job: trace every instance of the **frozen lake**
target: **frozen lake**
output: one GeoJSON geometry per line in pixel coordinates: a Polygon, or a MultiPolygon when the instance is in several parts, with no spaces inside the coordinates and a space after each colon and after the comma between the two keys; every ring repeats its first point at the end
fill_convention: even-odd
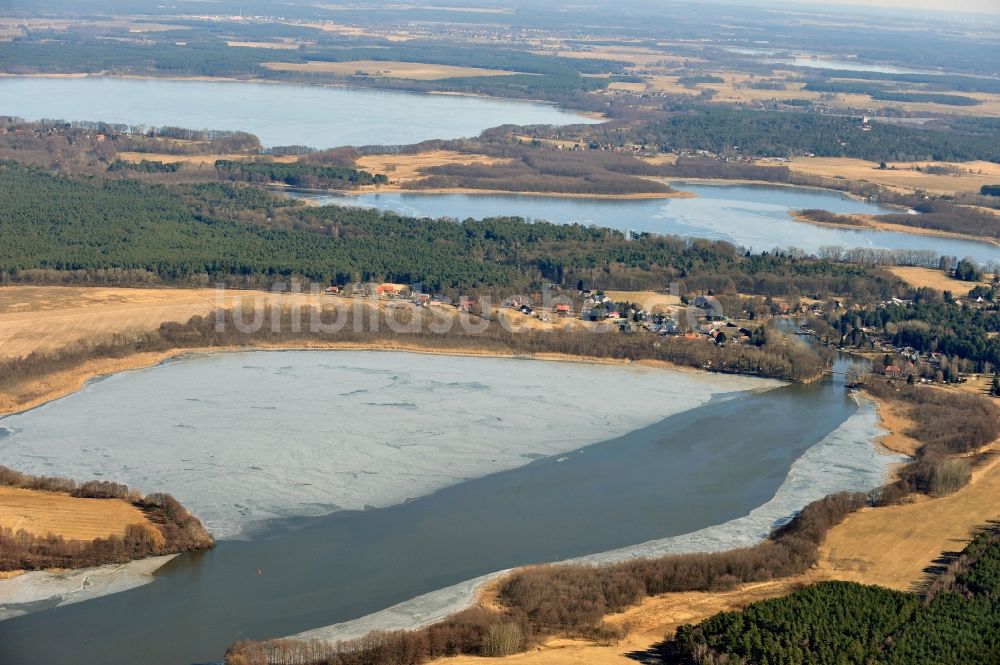
{"type": "Polygon", "coordinates": [[[234,537],[245,527],[266,520],[390,506],[475,477],[525,464],[532,459],[603,441],[706,403],[716,394],[781,385],[775,381],[745,377],[657,371],[645,368],[403,353],[287,351],[216,354],[183,358],[152,369],[118,374],[90,384],[79,392],[23,414],[0,419],[0,426],[13,433],[0,439],[0,460],[29,473],[117,480],[148,492],[168,491],[195,513],[216,537],[234,537]]]}
{"type": "Polygon", "coordinates": [[[805,56],[797,56],[793,58],[776,60],[772,62],[786,63],[797,67],[801,67],[845,71],[851,71],[893,74],[941,74],[942,72],[914,69],[884,64],[876,64],[852,59],[848,60],[843,60],[805,56]]]}
{"type": "Polygon", "coordinates": [[[418,615],[454,600],[454,585],[512,566],[596,555],[602,560],[665,552],[718,549],[755,542],[808,501],[842,489],[867,489],[880,483],[890,458],[874,453],[875,417],[870,405],[860,407],[836,381],[791,386],[765,380],[622,366],[390,353],[305,351],[232,353],[190,358],[147,370],[116,375],[46,406],[1,420],[0,462],[26,471],[123,480],[149,491],[170,490],[218,532],[246,538],[221,541],[213,551],[180,556],[160,570],[153,584],[74,605],[35,607],[32,614],[0,622],[0,660],[21,663],[144,663],[169,665],[217,660],[235,639],[282,636],[349,621],[426,594],[418,615]],[[98,640],[112,628],[129,640],[98,640]],[[448,597],[435,599],[435,591],[449,587],[448,597]]]}
{"type": "Polygon", "coordinates": [[[171,126],[192,129],[237,130],[257,135],[264,146],[305,145],[320,149],[345,145],[390,144],[409,144],[431,139],[451,139],[478,135],[482,130],[504,124],[571,124],[599,122],[548,104],[478,97],[285,84],[218,81],[147,80],[104,77],[67,78],[13,77],[0,78],[0,115],[14,115],[28,120],[55,119],[78,121],[99,121],[151,127],[171,126]]]}

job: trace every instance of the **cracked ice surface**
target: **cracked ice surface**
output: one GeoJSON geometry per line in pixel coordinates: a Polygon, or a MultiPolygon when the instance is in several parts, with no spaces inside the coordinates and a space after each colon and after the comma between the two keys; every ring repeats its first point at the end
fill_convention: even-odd
{"type": "Polygon", "coordinates": [[[778,387],[780,381],[628,366],[480,357],[436,356],[396,352],[332,351],[256,351],[191,356],[149,369],[119,374],[90,384],[83,390],[25,413],[0,420],[9,433],[0,438],[0,463],[28,473],[121,481],[144,492],[168,491],[199,517],[216,537],[233,538],[250,525],[273,518],[320,515],[337,510],[389,506],[470,479],[522,465],[537,457],[552,455],[609,439],[703,404],[719,393],[778,387]]]}

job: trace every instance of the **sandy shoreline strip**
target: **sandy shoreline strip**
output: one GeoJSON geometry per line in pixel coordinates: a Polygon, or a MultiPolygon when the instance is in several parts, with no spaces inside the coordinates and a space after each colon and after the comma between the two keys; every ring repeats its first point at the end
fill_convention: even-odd
{"type": "Polygon", "coordinates": [[[459,194],[482,195],[513,195],[531,197],[613,200],[636,200],[686,198],[697,198],[697,194],[678,190],[671,192],[643,192],[624,194],[581,193],[561,192],[518,191],[510,190],[463,188],[405,188],[393,185],[381,185],[376,190],[375,186],[364,186],[342,193],[331,193],[330,196],[341,196],[348,198],[364,194],[391,193],[416,194],[459,194]]]}

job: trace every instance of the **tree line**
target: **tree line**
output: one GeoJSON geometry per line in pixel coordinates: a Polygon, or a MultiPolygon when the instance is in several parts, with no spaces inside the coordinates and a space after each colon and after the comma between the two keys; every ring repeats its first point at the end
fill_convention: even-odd
{"type": "Polygon", "coordinates": [[[966,96],[919,90],[899,90],[885,83],[833,80],[811,80],[806,83],[804,90],[827,93],[835,93],[868,95],[874,100],[912,102],[926,102],[956,106],[974,106],[982,103],[979,99],[966,96]]]}
{"type": "Polygon", "coordinates": [[[596,137],[614,131],[613,143],[625,141],[656,147],[662,152],[690,152],[705,150],[717,154],[782,157],[810,154],[823,157],[852,157],[875,161],[967,161],[980,160],[1000,162],[1000,145],[996,141],[1000,126],[996,119],[984,118],[949,119],[948,124],[915,127],[876,121],[867,132],[862,130],[860,118],[787,111],[756,111],[686,103],[668,106],[664,117],[627,125],[622,131],[599,125],[583,129],[596,137]]]}
{"type": "MultiPolygon", "coordinates": [[[[913,207],[920,215],[894,213],[875,216],[876,221],[885,223],[961,234],[977,238],[1000,238],[1000,227],[996,222],[996,215],[988,211],[942,201],[937,201],[913,207]]],[[[818,224],[828,224],[864,228],[869,226],[867,219],[854,215],[838,214],[823,210],[805,209],[796,213],[797,217],[818,224]]]]}
{"type": "Polygon", "coordinates": [[[108,164],[107,170],[110,172],[125,171],[134,171],[142,173],[174,173],[178,171],[181,166],[180,162],[165,163],[161,161],[143,159],[138,162],[133,162],[117,159],[108,164]]]}
{"type": "Polygon", "coordinates": [[[48,352],[37,352],[0,362],[0,390],[11,392],[27,381],[75,367],[95,358],[122,358],[136,353],[161,352],[173,349],[251,347],[265,345],[300,345],[304,343],[398,345],[424,349],[521,354],[558,353],[594,359],[657,360],[724,373],[750,374],[799,381],[811,380],[830,366],[828,353],[789,343],[779,335],[770,333],[756,345],[716,345],[705,341],[676,338],[657,339],[655,345],[649,335],[622,334],[616,331],[598,332],[512,330],[471,313],[469,330],[455,322],[458,312],[443,314],[415,307],[392,313],[359,299],[340,309],[332,307],[250,311],[218,310],[208,317],[195,316],[183,323],[163,323],[157,330],[139,334],[122,334],[106,340],[91,342],[82,341],[48,352]],[[253,321],[259,315],[260,326],[250,330],[242,321],[253,321]]]}
{"type": "MultiPolygon", "coordinates": [[[[423,170],[424,177],[405,184],[406,189],[464,188],[502,191],[612,195],[623,195],[639,193],[652,193],[669,194],[675,190],[665,184],[622,173],[597,159],[607,154],[588,151],[570,152],[515,150],[520,155],[509,163],[486,165],[461,164],[434,166],[423,170]]],[[[637,162],[634,158],[624,158],[637,162]]]]}
{"type": "Polygon", "coordinates": [[[216,170],[224,179],[252,183],[264,184],[278,182],[294,187],[309,188],[344,189],[361,185],[386,184],[389,178],[382,174],[373,175],[369,172],[347,167],[301,163],[297,162],[289,163],[266,161],[238,161],[221,159],[215,161],[214,166],[216,170]]]}
{"type": "MultiPolygon", "coordinates": [[[[996,333],[1000,332],[1000,312],[994,304],[986,303],[981,306],[970,306],[967,300],[961,305],[954,303],[952,294],[945,295],[925,289],[918,291],[914,302],[892,302],[881,305],[863,305],[850,311],[826,314],[826,321],[833,329],[832,336],[844,347],[873,350],[880,340],[885,339],[896,347],[911,347],[922,355],[936,353],[968,362],[967,369],[976,372],[987,372],[1000,369],[1000,342],[996,333]]],[[[934,379],[936,368],[918,363],[916,374],[934,379]]]]}
{"type": "Polygon", "coordinates": [[[1000,409],[984,396],[936,389],[917,385],[898,385],[873,376],[864,382],[864,391],[880,400],[902,406],[906,416],[913,424],[902,433],[916,440],[920,444],[913,459],[897,471],[895,481],[881,488],[875,495],[879,504],[895,503],[914,493],[941,495],[949,494],[963,487],[971,479],[971,466],[976,460],[967,456],[976,453],[1000,435],[1000,409]]]}

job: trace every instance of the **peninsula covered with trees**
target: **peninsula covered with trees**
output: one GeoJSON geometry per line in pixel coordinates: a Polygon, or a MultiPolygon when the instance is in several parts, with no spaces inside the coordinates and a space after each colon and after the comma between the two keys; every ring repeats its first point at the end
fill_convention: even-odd
{"type": "MultiPolygon", "coordinates": [[[[123,535],[113,534],[114,524],[106,524],[109,535],[88,540],[68,538],[52,533],[44,534],[34,533],[26,529],[0,528],[0,572],[33,570],[82,568],[114,563],[119,564],[147,557],[210,548],[215,542],[197,518],[192,515],[173,497],[164,493],[144,495],[122,484],[108,481],[89,481],[82,483],[60,478],[31,476],[0,465],[0,488],[14,488],[27,491],[35,495],[126,502],[139,510],[145,521],[124,525],[123,535]]],[[[86,515],[86,507],[80,507],[80,515],[86,515]]]]}

